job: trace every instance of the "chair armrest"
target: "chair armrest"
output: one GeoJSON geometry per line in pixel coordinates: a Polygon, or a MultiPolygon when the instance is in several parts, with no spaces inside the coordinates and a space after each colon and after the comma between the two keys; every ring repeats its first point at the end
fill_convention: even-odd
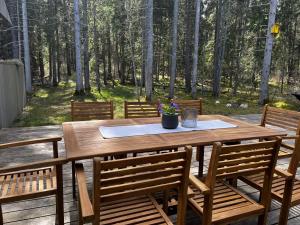
{"type": "Polygon", "coordinates": [[[275,168],[275,173],[283,177],[287,180],[293,179],[294,175],[293,177],[293,174],[289,173],[289,172],[278,167],[275,168]]]}
{"type": "Polygon", "coordinates": [[[0,149],[2,149],[14,147],[24,146],[29,145],[42,143],[55,142],[61,141],[63,139],[60,137],[54,137],[52,138],[47,138],[35,139],[24,141],[12,142],[10,143],[0,144],[0,149]]]}
{"type": "Polygon", "coordinates": [[[0,168],[0,174],[14,172],[25,170],[28,170],[40,168],[64,164],[66,161],[66,159],[64,158],[56,158],[54,159],[53,159],[41,161],[36,162],[32,163],[28,163],[16,166],[0,168]]]}
{"type": "Polygon", "coordinates": [[[210,189],[202,182],[193,175],[190,175],[189,178],[190,184],[191,182],[193,186],[194,185],[203,195],[207,195],[210,194],[210,189]]]}
{"type": "Polygon", "coordinates": [[[296,139],[300,138],[299,137],[299,135],[294,135],[296,136],[285,136],[281,137],[283,140],[296,139]]]}
{"type": "Polygon", "coordinates": [[[84,168],[82,164],[75,164],[75,169],[76,177],[78,188],[79,200],[80,204],[79,205],[81,212],[82,218],[84,222],[88,222],[92,221],[94,217],[94,213],[92,204],[89,197],[87,188],[86,179],[84,171],[84,168]]]}

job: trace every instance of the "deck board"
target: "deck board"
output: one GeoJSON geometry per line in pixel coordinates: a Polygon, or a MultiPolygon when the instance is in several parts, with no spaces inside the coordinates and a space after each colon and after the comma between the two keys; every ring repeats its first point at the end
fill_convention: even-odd
{"type": "MultiPolygon", "coordinates": [[[[2,205],[4,216],[4,223],[11,225],[51,225],[55,224],[55,197],[45,197],[37,199],[17,202],[9,204],[2,205]]],[[[0,152],[0,167],[15,165],[21,163],[30,162],[36,160],[46,159],[50,157],[52,153],[51,148],[51,144],[42,144],[35,147],[28,147],[21,149],[17,148],[12,150],[0,152]]],[[[18,128],[9,128],[0,130],[0,143],[12,141],[43,137],[49,137],[57,135],[62,136],[61,126],[44,126],[42,127],[18,128]]],[[[64,197],[65,219],[65,224],[72,225],[78,224],[78,218],[77,201],[72,198],[71,175],[71,164],[69,163],[63,167],[64,181],[64,197]]],[[[281,204],[273,200],[269,214],[269,220],[268,224],[273,225],[277,224],[281,204]]],[[[289,225],[296,225],[300,224],[300,206],[292,207],[289,214],[289,225]]],[[[85,160],[83,161],[87,175],[88,188],[91,189],[92,183],[92,160],[85,160]]],[[[188,225],[200,224],[200,218],[189,208],[186,220],[188,225]]],[[[258,198],[257,191],[241,182],[238,183],[239,187],[252,197],[258,198]]],[[[237,118],[256,123],[261,119],[256,115],[251,115],[247,116],[241,116],[237,118]]],[[[231,223],[238,225],[247,225],[256,224],[256,218],[250,218],[241,222],[231,223]]],[[[207,148],[205,152],[205,166],[204,171],[206,173],[211,151],[207,148]]],[[[198,164],[195,160],[195,155],[194,153],[191,172],[195,174],[198,172],[198,164]]],[[[59,145],[59,155],[64,157],[64,144],[62,141],[59,145]]],[[[288,160],[284,159],[277,162],[282,168],[287,167],[288,160]]],[[[171,219],[175,220],[177,216],[171,216],[171,219]]],[[[300,170],[296,175],[300,176],[300,170]]]]}

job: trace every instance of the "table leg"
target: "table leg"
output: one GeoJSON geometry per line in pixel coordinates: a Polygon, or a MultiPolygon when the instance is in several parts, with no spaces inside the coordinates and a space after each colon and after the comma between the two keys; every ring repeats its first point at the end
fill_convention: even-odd
{"type": "Polygon", "coordinates": [[[72,188],[73,198],[76,199],[76,185],[75,170],[75,161],[72,161],[72,188]]]}
{"type": "Polygon", "coordinates": [[[203,173],[204,161],[204,148],[206,147],[202,146],[197,146],[196,158],[199,162],[198,173],[198,177],[201,178],[203,177],[203,173]]]}

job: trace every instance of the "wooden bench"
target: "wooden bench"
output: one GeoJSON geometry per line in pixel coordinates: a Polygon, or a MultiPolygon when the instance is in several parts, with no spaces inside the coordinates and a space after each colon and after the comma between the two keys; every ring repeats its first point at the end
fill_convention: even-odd
{"type": "Polygon", "coordinates": [[[0,224],[3,224],[2,204],[30,199],[43,197],[51,195],[56,195],[56,206],[57,220],[60,225],[64,225],[64,213],[63,190],[63,183],[62,166],[65,162],[65,158],[58,158],[58,151],[57,142],[61,140],[60,136],[57,138],[49,138],[39,139],[2,144],[0,144],[0,151],[9,148],[19,147],[36,144],[53,142],[53,155],[54,159],[28,163],[10,167],[0,168],[0,224]]]}
{"type": "Polygon", "coordinates": [[[124,117],[127,118],[140,118],[155,117],[159,117],[160,115],[156,104],[151,103],[147,102],[143,102],[139,101],[135,102],[131,102],[125,101],[124,104],[124,117]]]}
{"type": "MultiPolygon", "coordinates": [[[[299,164],[300,156],[300,139],[299,137],[296,139],[295,150],[293,153],[287,170],[278,167],[275,169],[275,173],[273,177],[272,187],[271,194],[272,198],[278,201],[282,204],[281,209],[279,220],[279,225],[286,225],[288,220],[288,215],[290,207],[292,207],[300,204],[300,180],[296,177],[297,169],[299,164]]],[[[262,191],[263,174],[260,173],[242,177],[240,177],[241,180],[260,191],[262,191]]]]}
{"type": "MultiPolygon", "coordinates": [[[[266,127],[264,126],[269,125],[285,129],[294,132],[295,136],[300,135],[300,112],[292,111],[290,110],[280,109],[273,107],[268,106],[270,105],[265,105],[264,110],[262,115],[262,119],[260,125],[266,127]]],[[[279,158],[286,158],[291,157],[293,150],[294,152],[295,146],[290,144],[289,144],[285,142],[282,142],[281,147],[279,153],[279,158]]],[[[288,138],[283,138],[283,140],[295,139],[293,138],[295,137],[286,137],[288,138]]]]}
{"type": "Polygon", "coordinates": [[[258,224],[266,224],[267,215],[271,199],[270,194],[272,179],[281,140],[250,144],[246,144],[231,146],[222,146],[221,143],[215,143],[213,148],[207,176],[204,181],[199,181],[195,176],[190,176],[190,186],[195,194],[188,200],[189,204],[202,218],[202,225],[215,224],[228,224],[235,221],[248,218],[250,216],[259,216],[258,224]],[[253,200],[224,181],[226,179],[236,179],[236,177],[244,175],[251,175],[263,172],[264,176],[262,194],[259,203],[253,200]]]}
{"type": "Polygon", "coordinates": [[[80,224],[91,222],[95,224],[172,224],[168,217],[152,196],[153,193],[166,190],[177,189],[179,194],[177,224],[183,225],[185,221],[186,204],[188,184],[188,179],[190,168],[192,153],[191,147],[186,147],[184,151],[174,152],[136,157],[109,161],[102,161],[98,158],[94,158],[93,193],[93,200],[91,203],[88,193],[83,165],[81,164],[76,164],[76,175],[79,192],[79,196],[80,224]]]}
{"type": "Polygon", "coordinates": [[[79,121],[96,120],[100,120],[113,119],[114,117],[114,112],[113,102],[79,102],[71,101],[71,113],[72,121],[79,121]]]}

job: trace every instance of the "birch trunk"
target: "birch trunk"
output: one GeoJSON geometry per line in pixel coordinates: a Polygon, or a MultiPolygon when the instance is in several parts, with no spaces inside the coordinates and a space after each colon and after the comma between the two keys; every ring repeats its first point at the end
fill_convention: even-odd
{"type": "Polygon", "coordinates": [[[152,76],[153,72],[153,0],[146,0],[146,6],[145,11],[146,9],[145,34],[146,53],[145,68],[145,82],[146,100],[151,101],[152,101],[152,97],[153,91],[152,92],[153,80],[152,76]]]}
{"type": "Polygon", "coordinates": [[[76,60],[76,93],[78,94],[82,93],[83,89],[83,84],[81,70],[81,50],[80,31],[80,23],[79,4],[79,0],[74,0],[74,12],[75,30],[75,42],[76,60]]]}
{"type": "MultiPolygon", "coordinates": [[[[170,82],[170,86],[169,97],[172,98],[174,97],[174,90],[176,75],[176,69],[177,51],[177,44],[178,22],[179,0],[174,0],[173,16],[172,31],[172,44],[171,63],[171,67],[170,82]]],[[[160,63],[159,61],[158,63],[160,63]]]]}
{"type": "Polygon", "coordinates": [[[32,84],[30,60],[29,40],[28,33],[28,25],[27,8],[27,4],[26,0],[22,0],[22,6],[23,24],[23,29],[24,47],[24,55],[25,73],[25,84],[27,94],[32,92],[32,84]]]}
{"type": "Polygon", "coordinates": [[[192,75],[191,80],[192,96],[195,100],[197,92],[197,86],[196,88],[197,82],[197,76],[198,64],[199,40],[199,36],[200,18],[200,13],[201,7],[200,2],[202,0],[196,0],[196,10],[195,27],[194,46],[193,60],[192,75]]]}
{"type": "Polygon", "coordinates": [[[274,38],[271,32],[271,29],[275,22],[276,17],[276,13],[278,2],[277,0],[270,0],[270,9],[269,14],[268,29],[264,54],[263,68],[260,86],[260,92],[259,105],[263,105],[267,103],[269,99],[269,84],[268,86],[270,71],[271,61],[272,55],[272,51],[274,38]]]}

